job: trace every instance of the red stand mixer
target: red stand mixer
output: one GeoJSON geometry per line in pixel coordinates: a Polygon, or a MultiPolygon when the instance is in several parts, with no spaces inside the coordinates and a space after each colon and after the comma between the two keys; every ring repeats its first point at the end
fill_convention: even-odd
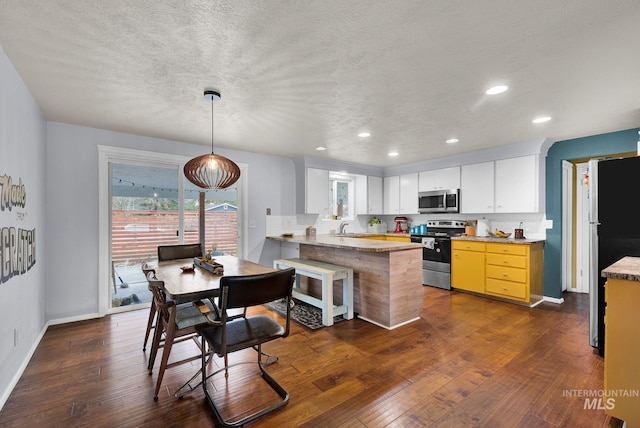
{"type": "Polygon", "coordinates": [[[395,217],[394,220],[396,224],[396,227],[394,233],[409,233],[408,218],[406,217],[395,217]]]}

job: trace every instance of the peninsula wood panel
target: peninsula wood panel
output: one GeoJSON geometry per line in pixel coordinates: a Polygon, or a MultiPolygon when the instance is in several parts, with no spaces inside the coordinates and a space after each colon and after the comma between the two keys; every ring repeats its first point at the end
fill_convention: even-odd
{"type": "MultiPolygon", "coordinates": [[[[421,274],[422,252],[420,248],[408,250],[387,252],[363,251],[308,245],[300,245],[300,258],[320,261],[352,268],[354,272],[354,311],[361,317],[388,328],[394,327],[419,317],[422,294],[422,281],[421,274]]],[[[307,284],[309,293],[318,296],[322,289],[318,280],[308,279],[307,284]]],[[[341,282],[337,280],[334,284],[334,296],[341,296],[341,282]]]]}

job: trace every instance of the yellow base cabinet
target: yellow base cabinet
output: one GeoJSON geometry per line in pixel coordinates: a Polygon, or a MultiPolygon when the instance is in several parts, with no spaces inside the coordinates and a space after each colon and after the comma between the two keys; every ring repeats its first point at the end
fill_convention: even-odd
{"type": "Polygon", "coordinates": [[[403,236],[391,236],[387,235],[386,238],[387,241],[406,242],[411,242],[410,236],[407,235],[403,236]]]}
{"type": "Polygon", "coordinates": [[[485,243],[472,241],[458,241],[452,240],[451,243],[452,248],[451,253],[451,284],[453,288],[485,294],[485,243]]]}
{"type": "Polygon", "coordinates": [[[468,240],[452,240],[452,287],[531,305],[536,304],[542,300],[543,294],[543,242],[523,243],[499,242],[491,241],[487,242],[468,240]],[[477,265],[480,261],[479,251],[481,252],[482,264],[482,271],[477,265]],[[476,252],[475,258],[470,256],[469,252],[476,252]]]}
{"type": "Polygon", "coordinates": [[[612,416],[625,421],[630,428],[640,426],[640,369],[640,313],[638,309],[640,300],[640,282],[613,278],[607,278],[605,289],[606,308],[605,317],[604,390],[607,395],[604,401],[606,413],[612,416]]]}

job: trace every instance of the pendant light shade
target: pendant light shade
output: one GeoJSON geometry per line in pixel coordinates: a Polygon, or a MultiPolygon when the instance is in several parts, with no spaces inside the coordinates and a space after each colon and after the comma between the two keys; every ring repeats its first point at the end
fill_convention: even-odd
{"type": "Polygon", "coordinates": [[[204,91],[205,99],[210,100],[212,109],[211,154],[207,154],[196,157],[187,162],[183,169],[185,177],[192,183],[201,188],[208,189],[224,189],[234,184],[240,178],[240,169],[234,162],[223,156],[214,154],[214,141],[213,102],[220,99],[220,93],[213,91],[204,91]]]}

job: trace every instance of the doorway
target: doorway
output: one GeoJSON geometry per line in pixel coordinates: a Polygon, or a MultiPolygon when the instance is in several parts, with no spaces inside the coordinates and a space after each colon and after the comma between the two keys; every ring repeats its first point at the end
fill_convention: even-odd
{"type": "Polygon", "coordinates": [[[590,282],[589,241],[590,228],[589,223],[589,194],[584,178],[588,171],[588,164],[575,162],[563,161],[563,192],[562,199],[563,203],[562,272],[562,291],[589,293],[590,282]]]}
{"type": "Polygon", "coordinates": [[[148,307],[152,297],[141,269],[142,264],[157,261],[157,246],[203,242],[203,247],[238,256],[243,256],[242,208],[245,204],[240,203],[246,176],[246,165],[239,165],[242,171],[241,178],[233,187],[221,190],[202,190],[186,180],[182,172],[183,164],[190,159],[184,157],[99,146],[100,204],[100,250],[106,247],[109,251],[100,251],[100,315],[148,307]],[[200,212],[204,212],[204,222],[200,221],[200,212]]]}

